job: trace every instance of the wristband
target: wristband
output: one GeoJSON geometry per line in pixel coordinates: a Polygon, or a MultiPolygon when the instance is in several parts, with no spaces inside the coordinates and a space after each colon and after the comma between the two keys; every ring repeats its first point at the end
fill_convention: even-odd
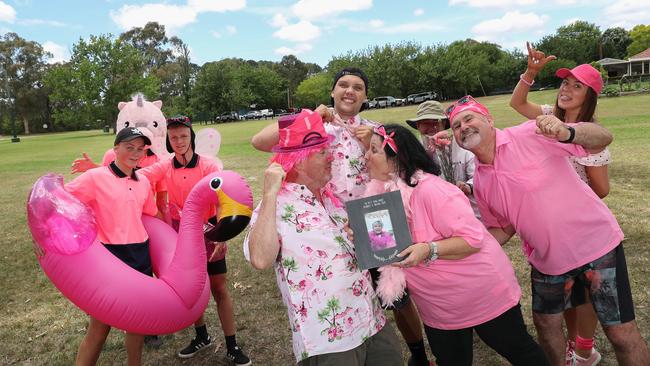
{"type": "Polygon", "coordinates": [[[520,76],[520,80],[526,85],[530,87],[535,83],[535,81],[534,79],[531,81],[530,82],[528,81],[524,78],[524,74],[521,74],[520,76]]]}
{"type": "Polygon", "coordinates": [[[573,127],[569,126],[567,126],[567,130],[568,129],[570,134],[568,139],[561,141],[558,142],[562,143],[572,143],[575,137],[575,130],[573,127]]]}

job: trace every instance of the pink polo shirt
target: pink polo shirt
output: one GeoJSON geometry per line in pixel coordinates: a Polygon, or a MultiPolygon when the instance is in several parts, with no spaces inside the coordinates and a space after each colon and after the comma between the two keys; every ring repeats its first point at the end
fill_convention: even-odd
{"type": "Polygon", "coordinates": [[[535,133],[535,121],[529,121],[517,126],[496,131],[496,151],[493,165],[483,164],[476,160],[477,167],[474,178],[474,192],[484,224],[488,227],[505,227],[512,225],[521,238],[529,262],[544,274],[559,275],[592,261],[608,253],[622,241],[623,234],[614,216],[601,199],[597,197],[589,186],[582,182],[569,162],[568,156],[583,157],[589,155],[582,146],[574,144],[563,144],[535,133]]]}
{"type": "Polygon", "coordinates": [[[406,209],[408,217],[410,231],[414,242],[429,242],[454,237],[462,237],[471,246],[481,250],[460,260],[437,259],[431,263],[405,269],[407,284],[411,296],[415,302],[423,322],[428,326],[439,329],[452,330],[472,327],[486,322],[499,316],[519,302],[521,293],[513,268],[506,254],[498,243],[475,216],[468,199],[457,187],[434,175],[424,174],[418,185],[413,189],[406,209]]]}
{"type": "MultiPolygon", "coordinates": [[[[195,153],[190,161],[186,166],[181,165],[174,156],[156,163],[150,166],[138,170],[138,173],[147,177],[152,184],[157,184],[164,181],[168,194],[168,200],[170,204],[182,209],[187,198],[194,185],[204,177],[209,174],[220,170],[218,166],[214,161],[199,155],[195,153]]],[[[208,218],[216,215],[216,207],[213,206],[204,217],[206,223],[208,218]]],[[[173,219],[180,219],[178,216],[173,219]]]]}
{"type": "MultiPolygon", "coordinates": [[[[157,155],[149,153],[150,149],[145,149],[145,153],[138,163],[138,168],[146,167],[152,165],[156,163],[160,160],[157,155]]],[[[105,152],[104,157],[103,155],[102,165],[107,166],[116,159],[115,152],[112,148],[105,152]]],[[[154,192],[166,192],[167,190],[166,186],[164,181],[161,181],[156,184],[154,188],[154,192]]]]}
{"type": "Polygon", "coordinates": [[[141,220],[142,214],[156,215],[157,209],[149,183],[146,177],[133,172],[131,176],[127,176],[113,163],[106,166],[91,169],[84,173],[65,185],[66,190],[92,209],[98,226],[98,240],[105,244],[128,244],[141,243],[149,239],[141,220]]]}

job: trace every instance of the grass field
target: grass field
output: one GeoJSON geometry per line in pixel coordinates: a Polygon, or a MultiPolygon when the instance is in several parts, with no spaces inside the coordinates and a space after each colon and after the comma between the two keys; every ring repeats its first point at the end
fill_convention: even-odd
{"type": "MultiPolygon", "coordinates": [[[[42,272],[32,251],[30,234],[26,225],[25,201],[33,181],[47,172],[58,172],[70,179],[69,169],[71,161],[84,150],[97,161],[112,143],[113,136],[95,130],[24,137],[19,144],[11,143],[7,137],[0,138],[0,203],[2,210],[0,217],[0,247],[2,251],[0,258],[0,365],[73,365],[77,347],[85,332],[87,317],[59,293],[42,272]]],[[[610,168],[611,192],[605,200],[618,219],[626,235],[625,246],[639,325],[646,340],[650,339],[650,241],[648,234],[650,223],[650,194],[647,189],[650,176],[648,145],[650,141],[650,94],[615,98],[604,98],[599,101],[597,118],[616,136],[611,148],[614,160],[610,168]]],[[[257,272],[244,261],[241,250],[242,235],[230,242],[231,249],[228,254],[230,289],[234,298],[239,340],[256,365],[293,365],[289,326],[272,270],[257,272]]],[[[249,179],[257,203],[262,185],[262,174],[267,164],[268,155],[254,150],[249,143],[250,137],[271,121],[258,121],[215,125],[222,135],[223,143],[219,154],[227,169],[236,170],[249,179]]],[[[223,347],[207,351],[186,362],[174,356],[194,335],[193,329],[187,329],[164,337],[164,346],[157,350],[145,350],[144,357],[146,365],[226,364],[223,347]]],[[[522,304],[529,328],[534,332],[530,318],[530,296],[528,270],[516,240],[505,247],[514,264],[523,290],[522,304]]],[[[495,117],[499,128],[509,126],[523,121],[508,105],[509,95],[482,98],[495,117]]],[[[122,332],[112,331],[99,361],[101,365],[125,364],[122,332]]],[[[415,114],[415,106],[366,111],[363,116],[382,122],[402,122],[415,114]]],[[[475,365],[496,365],[507,364],[497,355],[476,339],[475,365]]],[[[215,306],[211,303],[207,312],[208,329],[218,343],[223,340],[215,306]]],[[[604,357],[602,365],[616,365],[612,349],[599,328],[596,344],[604,357]]],[[[531,100],[551,104],[556,91],[545,91],[531,94],[531,100]]]]}

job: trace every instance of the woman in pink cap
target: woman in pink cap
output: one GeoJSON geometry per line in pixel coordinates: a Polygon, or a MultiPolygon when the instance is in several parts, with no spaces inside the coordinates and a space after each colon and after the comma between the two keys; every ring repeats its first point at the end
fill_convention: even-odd
{"type": "MultiPolygon", "coordinates": [[[[556,71],[556,76],[563,78],[554,106],[531,103],[527,98],[530,88],[534,83],[535,78],[548,62],[557,59],[552,55],[548,56],[532,47],[527,42],[528,54],[528,62],[526,71],[520,75],[520,79],[511,97],[510,105],[526,118],[533,119],[540,115],[553,115],[563,122],[567,123],[586,122],[595,122],[594,117],[598,97],[603,87],[603,81],[600,72],[588,64],[582,64],[571,69],[561,68],[556,71]]],[[[578,365],[596,365],[601,359],[601,355],[593,346],[593,340],[598,320],[591,304],[587,303],[574,308],[568,309],[564,313],[568,331],[567,350],[567,360],[577,359],[578,365]]],[[[600,198],[604,198],[609,192],[608,165],[611,161],[611,155],[607,148],[601,152],[582,158],[570,157],[570,160],[581,179],[591,187],[600,198]]]]}

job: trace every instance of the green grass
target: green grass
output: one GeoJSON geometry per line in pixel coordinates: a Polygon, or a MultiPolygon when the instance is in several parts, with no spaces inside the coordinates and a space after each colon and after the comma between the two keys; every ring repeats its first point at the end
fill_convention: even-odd
{"type": "MultiPolygon", "coordinates": [[[[25,200],[33,182],[47,172],[62,173],[68,181],[70,162],[84,150],[98,162],[115,137],[94,130],[23,137],[19,144],[11,143],[7,137],[0,138],[0,203],[2,210],[0,229],[3,233],[0,239],[0,285],[3,293],[0,302],[0,365],[73,365],[77,347],[85,332],[87,317],[56,290],[42,272],[31,249],[31,238],[26,225],[25,200]]],[[[650,177],[647,144],[650,139],[650,94],[599,99],[598,119],[615,134],[615,140],[611,147],[614,161],[610,167],[611,193],[605,200],[617,217],[626,235],[626,250],[639,325],[646,340],[650,338],[650,241],[647,230],[650,225],[650,195],[647,188],[650,177]]],[[[272,270],[257,272],[245,262],[241,253],[242,234],[231,242],[228,256],[230,289],[234,299],[239,339],[256,365],[287,365],[293,363],[289,326],[272,270]]],[[[223,142],[219,156],[227,169],[236,170],[249,179],[256,199],[260,197],[263,172],[268,162],[268,154],[255,151],[249,144],[251,136],[272,121],[251,121],[214,125],[222,135],[223,142]]],[[[163,337],[165,343],[160,350],[145,350],[144,357],[146,365],[223,364],[223,345],[218,352],[208,351],[187,362],[176,358],[175,353],[186,344],[193,335],[193,330],[186,330],[163,337]]],[[[517,272],[523,292],[522,305],[531,331],[528,268],[516,241],[505,246],[517,272]]],[[[494,116],[499,127],[511,126],[523,121],[508,105],[510,95],[482,98],[494,116]]],[[[126,359],[121,331],[112,331],[99,361],[101,365],[123,365],[126,359]]],[[[415,116],[415,106],[366,111],[363,116],[379,121],[403,123],[405,119],[415,116]]],[[[506,362],[476,339],[475,365],[500,365],[506,362]]],[[[219,343],[223,340],[214,304],[210,303],[207,314],[208,329],[219,343]]],[[[604,355],[603,365],[616,365],[611,347],[600,329],[597,334],[598,347],[604,355]]],[[[552,104],[556,90],[531,93],[532,101],[552,104]]]]}

